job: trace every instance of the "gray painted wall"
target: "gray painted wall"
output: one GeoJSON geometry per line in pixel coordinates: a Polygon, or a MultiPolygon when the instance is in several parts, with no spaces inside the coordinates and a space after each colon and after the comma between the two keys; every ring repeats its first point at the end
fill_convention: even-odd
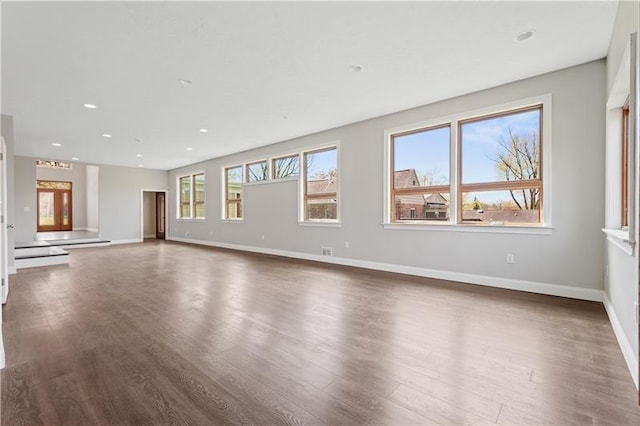
{"type": "MultiPolygon", "coordinates": [[[[14,122],[12,116],[2,115],[0,124],[2,135],[5,139],[6,149],[7,185],[7,224],[15,224],[16,219],[15,202],[14,175],[14,148],[15,144],[14,137],[14,122]]],[[[8,242],[8,264],[10,270],[15,267],[15,257],[14,250],[16,238],[15,235],[15,228],[8,228],[7,236],[8,242]]]]}
{"type": "Polygon", "coordinates": [[[144,236],[148,238],[155,238],[156,234],[156,214],[155,210],[156,206],[156,192],[144,192],[143,197],[143,210],[144,232],[144,236]]]}
{"type": "MultiPolygon", "coordinates": [[[[638,325],[635,320],[634,303],[638,301],[638,265],[637,244],[633,255],[628,255],[614,244],[606,242],[606,258],[608,274],[605,287],[605,294],[610,303],[613,310],[614,321],[618,321],[624,334],[622,344],[624,349],[624,338],[631,347],[629,355],[636,358],[630,362],[633,373],[637,380],[638,374],[638,363],[637,359],[639,351],[638,336],[638,325]]],[[[640,13],[640,2],[620,2],[612,36],[607,62],[607,98],[611,93],[612,87],[622,60],[623,53],[628,43],[630,34],[639,31],[640,13]]],[[[638,179],[639,171],[636,164],[636,199],[640,187],[638,179]]],[[[638,232],[636,228],[636,241],[638,241],[638,232]]],[[[618,138],[611,143],[619,143],[618,138]]]]}
{"type": "Polygon", "coordinates": [[[142,189],[161,190],[167,188],[167,171],[150,170],[139,168],[118,167],[114,166],[100,166],[99,185],[99,198],[100,234],[101,238],[116,241],[141,239],[141,210],[142,206],[141,193],[142,189]]]}
{"type": "Polygon", "coordinates": [[[74,162],[71,169],[66,169],[43,167],[36,167],[36,178],[39,180],[46,180],[72,182],[72,222],[74,230],[86,230],[87,226],[87,200],[86,177],[86,165],[74,162]]]}
{"type": "Polygon", "coordinates": [[[604,141],[605,64],[602,60],[468,95],[229,156],[174,170],[169,173],[170,236],[190,239],[284,250],[308,254],[320,254],[321,246],[333,247],[333,255],[337,257],[482,276],[601,290],[603,286],[603,236],[600,229],[603,225],[604,175],[604,141]],[[553,235],[531,235],[383,229],[383,183],[384,133],[386,129],[502,104],[549,93],[553,95],[552,201],[553,235]],[[340,140],[341,227],[310,227],[297,225],[297,183],[288,181],[245,186],[245,220],[241,224],[221,221],[221,167],[286,153],[340,140]],[[176,176],[200,170],[206,171],[207,220],[203,221],[176,220],[176,176]],[[505,262],[506,253],[515,253],[516,263],[510,265],[505,262]]]}
{"type": "Polygon", "coordinates": [[[86,165],[86,201],[87,209],[86,213],[87,217],[87,221],[86,225],[88,230],[94,232],[98,232],[99,228],[99,166],[91,165],[86,165]]]}
{"type": "Polygon", "coordinates": [[[15,235],[16,241],[23,242],[35,241],[37,230],[36,172],[35,159],[27,157],[15,156],[15,209],[17,213],[15,225],[15,235]]]}

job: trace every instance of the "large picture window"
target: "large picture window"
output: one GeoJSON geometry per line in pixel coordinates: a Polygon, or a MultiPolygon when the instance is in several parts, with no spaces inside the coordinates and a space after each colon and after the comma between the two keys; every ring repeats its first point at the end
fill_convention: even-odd
{"type": "Polygon", "coordinates": [[[459,122],[459,130],[458,134],[460,150],[458,166],[460,181],[458,195],[459,214],[458,219],[462,222],[494,223],[519,223],[536,224],[541,222],[540,212],[542,192],[541,159],[541,119],[542,105],[459,122]]]}
{"type": "Polygon", "coordinates": [[[242,204],[243,182],[243,167],[240,165],[225,168],[225,202],[224,219],[235,220],[239,220],[243,218],[242,204]]]}
{"type": "Polygon", "coordinates": [[[178,219],[205,219],[205,195],[206,191],[205,182],[205,174],[202,172],[184,176],[178,177],[178,219]]]}
{"type": "Polygon", "coordinates": [[[303,167],[304,173],[303,178],[304,200],[304,220],[309,221],[336,221],[338,218],[337,191],[338,183],[338,159],[337,147],[332,147],[306,152],[303,155],[303,167]]]}
{"type": "Polygon", "coordinates": [[[389,138],[388,209],[386,215],[391,223],[442,223],[476,225],[540,225],[544,224],[543,209],[543,112],[547,96],[537,102],[515,104],[496,112],[486,110],[480,113],[458,116],[442,120],[436,125],[426,125],[388,133],[389,138]]]}

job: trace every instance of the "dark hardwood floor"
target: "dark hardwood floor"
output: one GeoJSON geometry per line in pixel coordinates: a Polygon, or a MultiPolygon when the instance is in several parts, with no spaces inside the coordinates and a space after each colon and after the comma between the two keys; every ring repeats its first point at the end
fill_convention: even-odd
{"type": "Polygon", "coordinates": [[[640,425],[635,388],[601,304],[391,274],[166,242],[72,250],[69,266],[27,270],[11,277],[9,302],[3,309],[7,366],[2,372],[2,425],[109,424],[324,424],[337,425],[370,423],[400,425],[435,424],[591,424],[640,425]]]}

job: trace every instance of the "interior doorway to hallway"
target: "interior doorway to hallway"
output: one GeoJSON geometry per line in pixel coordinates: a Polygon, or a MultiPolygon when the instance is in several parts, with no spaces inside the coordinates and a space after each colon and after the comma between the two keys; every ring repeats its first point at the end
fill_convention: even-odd
{"type": "Polygon", "coordinates": [[[141,231],[142,239],[160,239],[164,240],[166,237],[166,229],[167,225],[166,221],[167,211],[167,191],[142,190],[142,194],[141,231]]]}

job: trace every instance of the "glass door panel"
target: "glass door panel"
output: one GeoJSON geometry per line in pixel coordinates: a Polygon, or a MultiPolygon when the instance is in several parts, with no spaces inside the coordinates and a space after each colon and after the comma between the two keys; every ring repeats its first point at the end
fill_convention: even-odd
{"type": "Polygon", "coordinates": [[[38,227],[47,227],[56,226],[55,217],[55,192],[49,192],[39,191],[38,196],[38,227]]]}

